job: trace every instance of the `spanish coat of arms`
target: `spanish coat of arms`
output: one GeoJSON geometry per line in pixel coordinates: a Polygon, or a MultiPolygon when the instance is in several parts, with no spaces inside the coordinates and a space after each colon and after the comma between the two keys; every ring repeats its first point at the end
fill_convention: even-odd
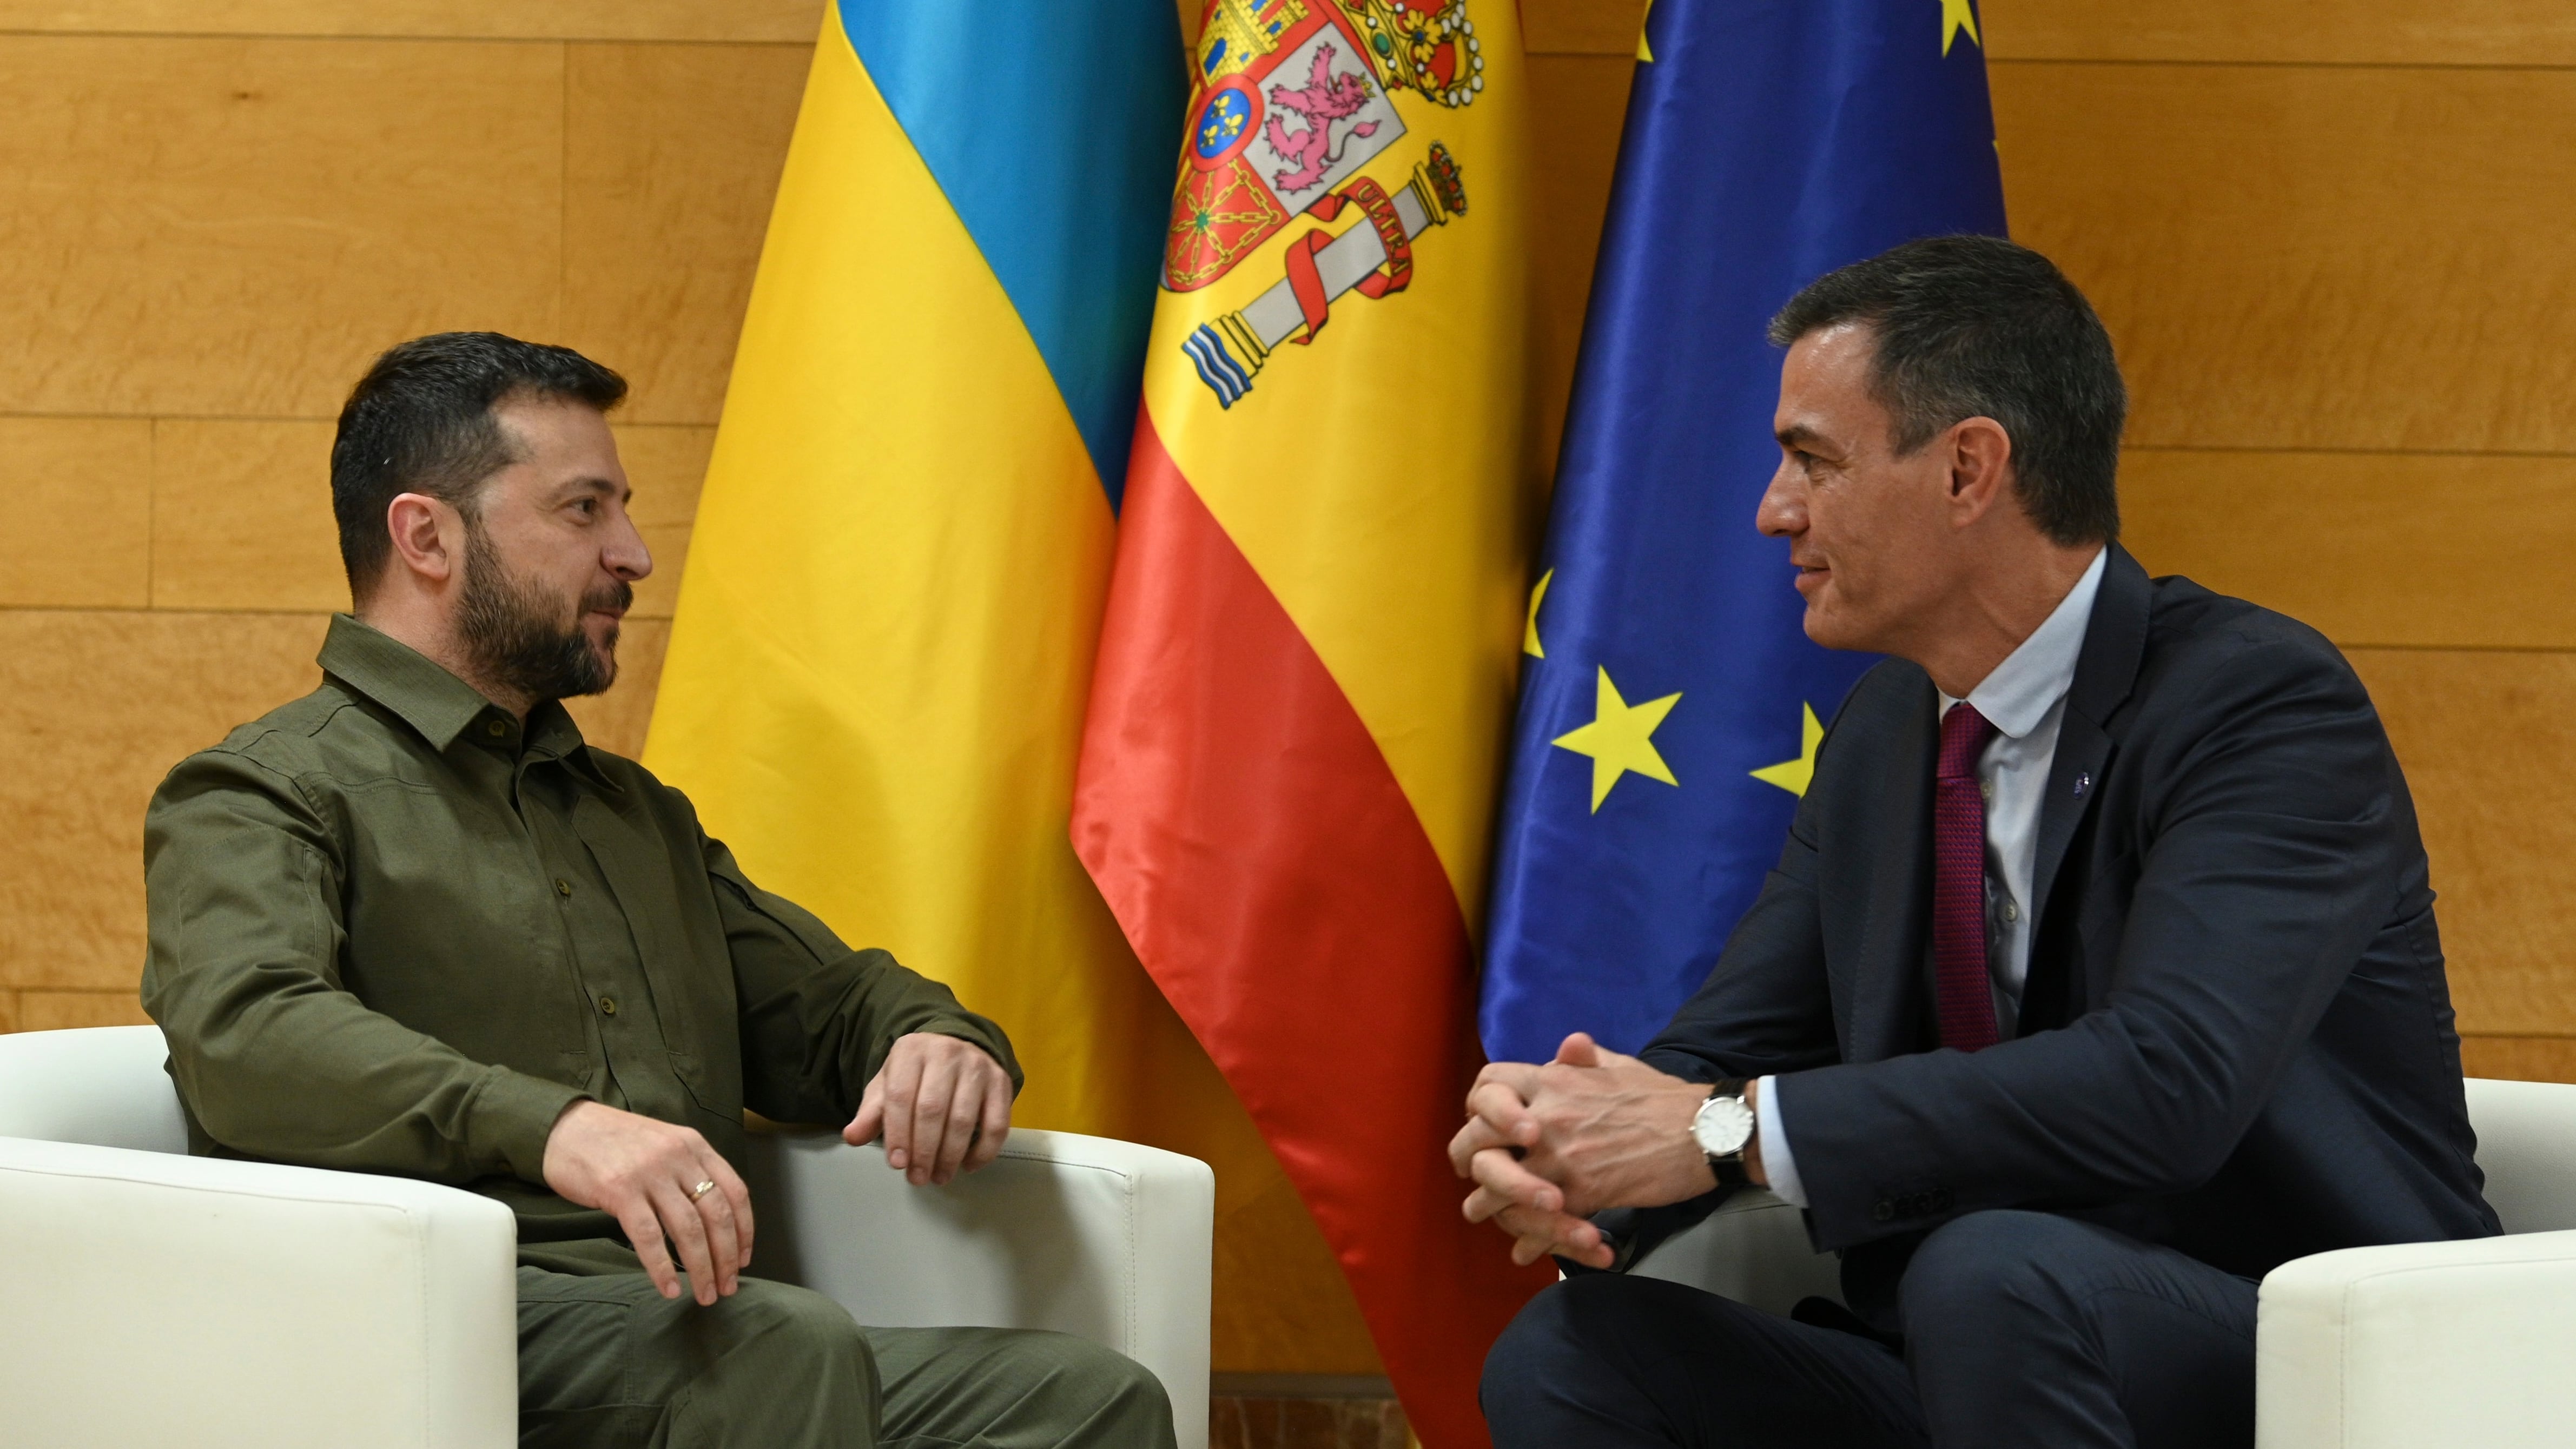
{"type": "Polygon", "coordinates": [[[1215,0],[1195,54],[1194,87],[1164,261],[1164,286],[1179,293],[1211,285],[1301,213],[1327,223],[1354,207],[1363,221],[1337,235],[1316,228],[1289,244],[1285,277],[1245,307],[1197,328],[1182,345],[1199,375],[1227,408],[1243,396],[1272,350],[1288,342],[1311,343],[1337,298],[1353,290],[1372,300],[1400,291],[1411,281],[1414,240],[1467,209],[1456,161],[1439,142],[1395,193],[1356,172],[1407,132],[1392,95],[1407,90],[1444,109],[1470,105],[1483,87],[1483,57],[1464,0],[1215,0]]]}

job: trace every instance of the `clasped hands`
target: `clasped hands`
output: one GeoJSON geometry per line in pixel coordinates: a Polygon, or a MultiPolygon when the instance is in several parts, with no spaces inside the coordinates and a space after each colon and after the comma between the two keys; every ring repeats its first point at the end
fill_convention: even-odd
{"type": "MultiPolygon", "coordinates": [[[[542,1171],[547,1186],[572,1203],[609,1212],[617,1219],[658,1291],[667,1299],[680,1296],[679,1272],[687,1272],[696,1303],[708,1305],[737,1291],[739,1275],[751,1260],[755,1222],[746,1187],[728,1162],[695,1130],[583,1100],[559,1116],[547,1140],[542,1171]]],[[[854,1147],[884,1136],[887,1164],[915,1184],[944,1183],[995,1160],[1008,1134],[1013,1091],[1008,1075],[990,1055],[968,1041],[931,1032],[898,1037],[841,1136],[854,1147]]]]}
{"type": "MultiPolygon", "coordinates": [[[[1494,1063],[1484,1067],[1467,1099],[1468,1119],[1449,1146],[1456,1174],[1477,1184],[1462,1206],[1469,1222],[1492,1221],[1513,1238],[1512,1258],[1525,1265],[1551,1254],[1598,1268],[1610,1268],[1615,1252],[1587,1216],[1609,1208],[1659,1206],[1707,1193],[1717,1185],[1707,1159],[1690,1137],[1690,1123],[1712,1090],[1600,1046],[1584,1032],[1568,1036],[1549,1064],[1494,1063]]],[[[1748,1169],[1760,1180],[1759,1164],[1748,1155],[1748,1169]]]]}

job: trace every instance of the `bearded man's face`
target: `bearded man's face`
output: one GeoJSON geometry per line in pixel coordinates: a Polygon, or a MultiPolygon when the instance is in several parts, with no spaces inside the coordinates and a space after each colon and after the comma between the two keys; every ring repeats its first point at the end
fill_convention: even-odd
{"type": "Polygon", "coordinates": [[[495,418],[510,438],[516,458],[484,483],[464,513],[466,537],[455,628],[478,676],[535,701],[600,693],[614,683],[621,620],[634,601],[633,582],[650,574],[651,558],[625,508],[631,492],[602,414],[578,403],[520,398],[496,406],[495,418]]]}
{"type": "Polygon", "coordinates": [[[512,574],[479,518],[469,518],[464,573],[456,627],[481,677],[539,701],[604,693],[616,679],[619,621],[633,602],[632,586],[612,577],[574,598],[540,580],[512,574]],[[585,627],[585,619],[603,615],[610,621],[598,635],[585,627]]]}

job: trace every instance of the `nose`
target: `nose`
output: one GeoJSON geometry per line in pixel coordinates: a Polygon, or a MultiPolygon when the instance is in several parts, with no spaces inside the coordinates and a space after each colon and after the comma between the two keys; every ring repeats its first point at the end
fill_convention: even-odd
{"type": "Polygon", "coordinates": [[[1792,460],[1785,455],[1757,505],[1756,524],[1758,531],[1766,536],[1794,538],[1805,533],[1808,525],[1805,503],[1805,479],[1792,460]]]}
{"type": "Polygon", "coordinates": [[[602,554],[602,562],[609,572],[623,581],[632,583],[648,576],[653,571],[653,562],[650,552],[630,518],[621,511],[609,541],[602,554]]]}

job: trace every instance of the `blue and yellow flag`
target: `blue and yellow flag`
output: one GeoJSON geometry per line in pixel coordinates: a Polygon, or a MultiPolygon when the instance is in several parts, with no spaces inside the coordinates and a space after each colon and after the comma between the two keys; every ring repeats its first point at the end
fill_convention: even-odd
{"type": "Polygon", "coordinates": [[[1139,1080],[1140,1064],[1190,1050],[1066,841],[1069,800],[1168,219],[1172,138],[1187,94],[1172,0],[1023,5],[1010,0],[845,0],[828,8],[757,274],[695,527],[646,755],[763,884],[813,909],[852,944],[885,947],[1007,1027],[1030,1073],[1020,1121],[1135,1137],[1135,1104],[1169,1086],[1139,1080]]]}
{"type": "Polygon", "coordinates": [[[1486,1051],[1498,1060],[1545,1060],[1574,1029],[1634,1052],[1702,981],[1778,854],[1822,728],[1869,659],[1826,651],[1805,639],[1785,543],[1756,534],[1754,509],[1779,458],[1771,433],[1781,355],[1765,341],[1767,318],[1817,275],[1917,237],[2005,229],[1978,16],[1970,0],[1825,0],[1749,5],[1730,0],[1654,0],[1645,26],[1545,544],[1531,600],[1515,744],[1504,800],[1480,1014],[1486,1051]]]}

